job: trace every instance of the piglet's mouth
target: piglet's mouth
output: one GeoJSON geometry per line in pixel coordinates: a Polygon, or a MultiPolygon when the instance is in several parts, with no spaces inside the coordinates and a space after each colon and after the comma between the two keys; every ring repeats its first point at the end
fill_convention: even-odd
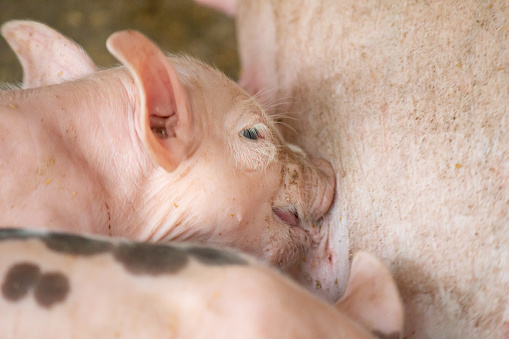
{"type": "Polygon", "coordinates": [[[277,218],[278,219],[287,224],[293,227],[294,227],[298,226],[300,221],[299,218],[298,212],[296,210],[293,206],[285,206],[283,207],[277,208],[273,208],[273,212],[277,218]]]}

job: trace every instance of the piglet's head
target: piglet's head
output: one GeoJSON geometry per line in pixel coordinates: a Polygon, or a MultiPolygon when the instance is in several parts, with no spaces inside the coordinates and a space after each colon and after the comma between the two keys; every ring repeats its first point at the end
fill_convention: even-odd
{"type": "Polygon", "coordinates": [[[285,143],[274,124],[254,99],[220,72],[191,58],[166,57],[149,39],[136,31],[123,31],[112,35],[107,42],[108,50],[128,68],[134,79],[137,93],[136,130],[143,147],[155,166],[145,190],[147,228],[143,237],[153,241],[172,240],[186,240],[210,242],[237,248],[284,267],[292,266],[317,239],[314,224],[327,212],[334,194],[334,176],[330,164],[323,160],[313,159],[296,147],[285,143]]]}

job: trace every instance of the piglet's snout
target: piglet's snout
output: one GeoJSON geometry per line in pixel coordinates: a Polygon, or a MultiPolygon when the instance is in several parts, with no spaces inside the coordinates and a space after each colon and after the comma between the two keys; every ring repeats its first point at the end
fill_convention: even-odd
{"type": "Polygon", "coordinates": [[[308,155],[296,146],[290,145],[287,152],[283,153],[281,160],[282,163],[283,185],[279,195],[276,200],[274,212],[281,220],[293,226],[295,225],[287,220],[297,219],[297,223],[307,229],[309,222],[314,222],[320,220],[329,209],[333,201],[335,190],[335,174],[331,164],[327,160],[312,157],[308,155]],[[278,209],[278,205],[284,206],[278,209]]]}
{"type": "Polygon", "coordinates": [[[332,165],[326,160],[318,158],[312,158],[311,161],[314,165],[313,171],[315,172],[312,179],[309,183],[311,187],[307,189],[314,193],[310,213],[311,220],[316,220],[322,217],[329,209],[332,203],[334,197],[336,181],[335,180],[335,174],[332,165]]]}

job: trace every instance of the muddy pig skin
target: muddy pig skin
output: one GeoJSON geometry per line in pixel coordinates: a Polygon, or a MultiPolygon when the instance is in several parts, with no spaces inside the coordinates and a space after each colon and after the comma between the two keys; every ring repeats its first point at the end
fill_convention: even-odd
{"type": "Polygon", "coordinates": [[[250,257],[228,250],[189,244],[151,244],[49,232],[39,232],[15,229],[2,229],[0,233],[0,332],[5,339],[54,338],[286,338],[375,338],[371,335],[386,338],[397,338],[402,328],[403,309],[395,284],[388,269],[372,255],[360,252],[356,255],[346,297],[335,306],[320,300],[276,271],[268,268],[250,257]]]}
{"type": "Polygon", "coordinates": [[[281,108],[293,118],[286,121],[297,131],[284,133],[287,139],[296,142],[312,155],[330,159],[336,172],[337,196],[322,226],[323,242],[315,256],[310,252],[302,271],[309,274],[309,287],[330,300],[338,299],[345,284],[350,255],[361,249],[373,252],[389,265],[401,290],[406,312],[405,338],[509,338],[509,3],[505,0],[483,1],[467,0],[411,1],[325,0],[253,0],[225,1],[199,0],[219,8],[229,6],[228,13],[236,13],[237,31],[242,68],[241,84],[251,93],[261,91],[269,102],[284,100],[290,104],[281,108]]]}
{"type": "Polygon", "coordinates": [[[126,66],[100,71],[80,47],[49,27],[31,21],[12,21],[3,25],[2,33],[20,59],[24,72],[23,86],[0,91],[0,226],[33,227],[116,236],[151,242],[190,240],[234,247],[252,254],[284,269],[291,269],[319,237],[318,230],[322,217],[328,210],[334,194],[334,176],[330,164],[324,160],[309,158],[300,148],[285,143],[274,124],[252,97],[221,73],[195,60],[185,57],[166,57],[149,39],[134,30],[115,33],[107,41],[108,50],[126,66]]]}

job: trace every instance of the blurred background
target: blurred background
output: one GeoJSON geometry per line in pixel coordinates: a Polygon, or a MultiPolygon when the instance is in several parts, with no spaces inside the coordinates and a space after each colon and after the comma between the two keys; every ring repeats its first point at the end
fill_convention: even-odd
{"type": "MultiPolygon", "coordinates": [[[[26,19],[35,20],[46,24],[74,40],[83,47],[100,68],[118,64],[105,47],[106,40],[111,33],[128,28],[139,30],[156,42],[164,51],[189,54],[219,68],[234,80],[238,78],[239,67],[236,50],[236,42],[233,20],[213,10],[197,5],[191,0],[65,0],[0,0],[0,23],[15,19],[26,19]]],[[[0,82],[16,83],[22,81],[22,72],[16,57],[4,40],[0,38],[0,82]]]]}

